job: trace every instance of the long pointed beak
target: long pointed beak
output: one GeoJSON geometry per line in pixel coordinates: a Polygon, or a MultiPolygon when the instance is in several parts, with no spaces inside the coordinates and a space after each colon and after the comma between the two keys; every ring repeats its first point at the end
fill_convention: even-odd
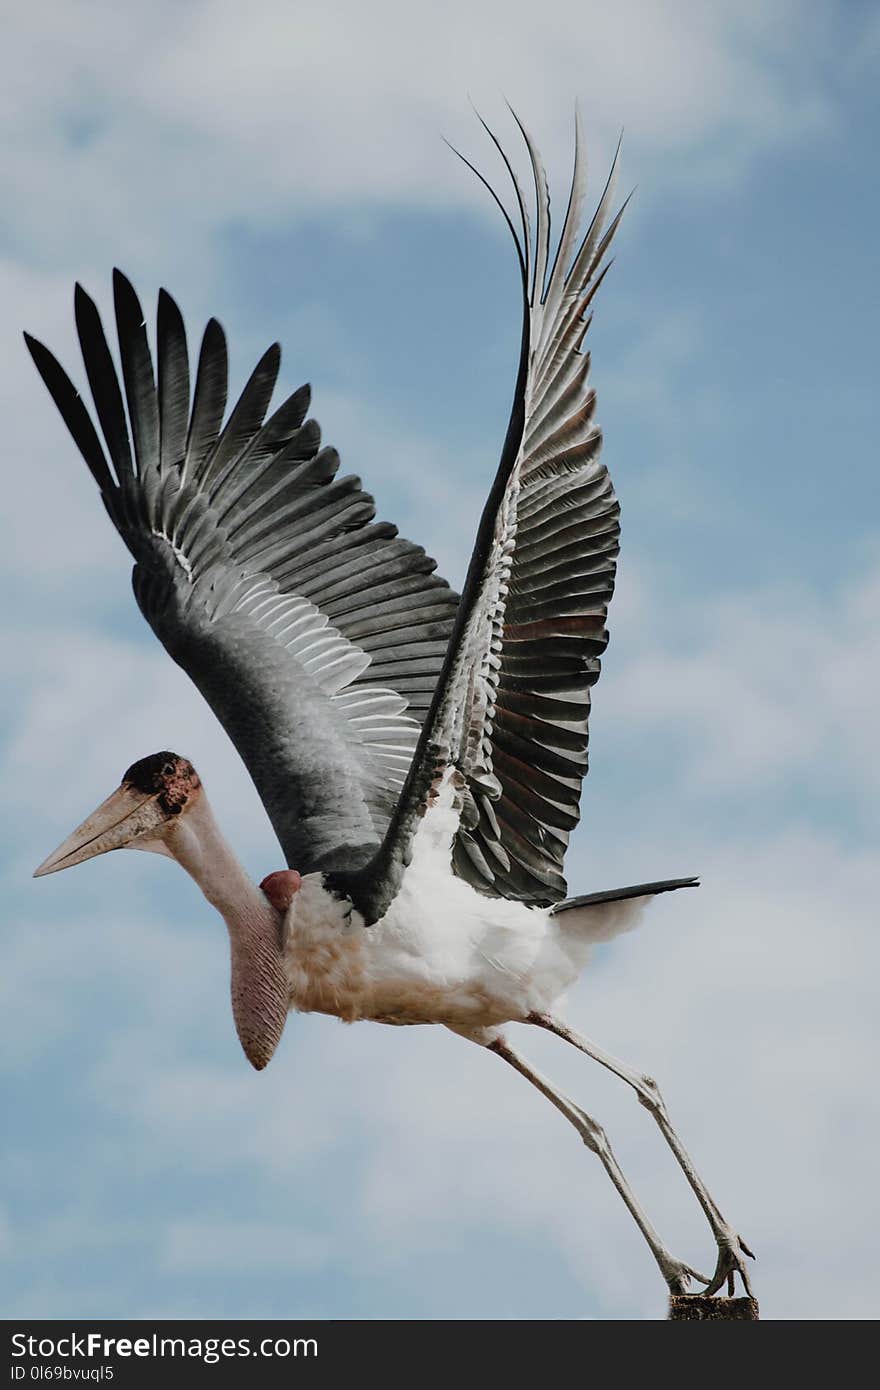
{"type": "Polygon", "coordinates": [[[46,875],[69,867],[106,852],[124,847],[149,830],[154,830],[161,821],[154,796],[147,796],[123,786],[106,799],[34,872],[34,877],[46,875]]]}

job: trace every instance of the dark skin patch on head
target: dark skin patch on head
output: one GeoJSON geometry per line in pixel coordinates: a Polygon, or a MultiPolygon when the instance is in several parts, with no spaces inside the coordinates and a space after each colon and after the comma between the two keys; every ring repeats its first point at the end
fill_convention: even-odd
{"type": "Polygon", "coordinates": [[[138,761],[124,773],[122,784],[149,796],[157,796],[160,807],[168,815],[179,815],[185,807],[190,797],[201,785],[198,775],[189,760],[165,749],[138,761]]]}

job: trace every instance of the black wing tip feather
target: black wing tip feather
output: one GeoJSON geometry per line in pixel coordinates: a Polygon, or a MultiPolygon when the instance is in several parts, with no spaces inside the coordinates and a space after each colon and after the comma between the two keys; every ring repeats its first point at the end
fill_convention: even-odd
{"type": "Polygon", "coordinates": [[[274,391],[275,384],[280,368],[282,356],[281,342],[275,341],[268,346],[259,358],[248,380],[242,393],[242,397],[254,381],[266,373],[272,378],[272,391],[274,391]]]}
{"type": "Polygon", "coordinates": [[[41,341],[24,329],[23,338],[30,356],[43,382],[60,410],[59,388],[68,389],[72,398],[79,400],[79,394],[65,370],[50,349],[41,341]]]}
{"type": "Polygon", "coordinates": [[[172,294],[164,287],[160,287],[157,296],[157,323],[173,323],[185,340],[185,328],[183,315],[178,303],[172,294]]]}
{"type": "Polygon", "coordinates": [[[77,331],[82,347],[84,334],[100,324],[100,313],[96,303],[80,281],[76,281],[74,285],[74,314],[77,331]]]}
{"type": "Polygon", "coordinates": [[[224,374],[228,373],[228,342],[226,333],[222,324],[214,315],[207,320],[203,332],[200,346],[199,363],[203,361],[207,363],[212,359],[218,359],[221,365],[221,369],[224,374]]]}
{"type": "Polygon", "coordinates": [[[23,338],[31,358],[39,374],[47,387],[54,396],[46,373],[60,372],[64,370],[49,348],[41,341],[27,331],[23,329],[23,338]]]}
{"type": "Polygon", "coordinates": [[[125,293],[137,297],[132,282],[126,274],[118,267],[113,267],[111,276],[114,293],[125,293]]]}
{"type": "Polygon", "coordinates": [[[88,313],[98,318],[100,317],[96,302],[84,287],[81,281],[77,280],[74,285],[74,307],[77,324],[79,327],[79,319],[81,314],[88,313]]]}
{"type": "Polygon", "coordinates": [[[174,336],[188,359],[188,345],[185,324],[182,312],[176,300],[164,287],[160,287],[157,296],[156,317],[157,331],[159,336],[157,356],[161,357],[164,344],[174,336]]]}
{"type": "Polygon", "coordinates": [[[116,484],[111,474],[101,443],[89,414],[75,385],[55,356],[43,343],[25,331],[23,336],[31,358],[63,421],[99,487],[108,501],[116,493],[116,484]]]}
{"type": "Polygon", "coordinates": [[[117,325],[122,338],[124,329],[136,329],[146,325],[146,321],[140,299],[131,280],[117,266],[112,269],[112,286],[115,312],[117,317],[117,325]]]}
{"type": "MultiPolygon", "coordinates": [[[[502,200],[490,182],[472,162],[445,137],[442,137],[447,146],[475,176],[487,191],[499,209],[513,239],[519,263],[520,272],[522,277],[524,296],[527,295],[527,265],[524,245],[502,200]]],[[[488,134],[493,135],[487,126],[488,134]]],[[[482,117],[477,117],[482,121],[482,117]]]]}
{"type": "MultiPolygon", "coordinates": [[[[138,297],[132,281],[119,267],[112,267],[111,280],[114,296],[121,294],[129,296],[138,303],[138,297]]],[[[80,280],[74,282],[74,301],[96,309],[95,301],[85,288],[80,280]]],[[[165,292],[160,290],[160,295],[165,292]]]]}
{"type": "MultiPolygon", "coordinates": [[[[103,432],[117,473],[130,473],[128,427],[133,402],[129,399],[126,413],[119,393],[120,381],[110,350],[98,305],[79,279],[74,282],[74,317],[84,363],[103,432]]],[[[95,468],[94,450],[83,446],[80,408],[88,416],[79,392],[49,349],[31,334],[24,332],[24,342],[38,371],[93,472],[95,468]],[[77,410],[76,431],[72,425],[72,409],[77,410]]],[[[119,266],[113,266],[111,275],[114,313],[124,373],[136,340],[141,340],[147,326],[141,302],[131,279],[119,266]]],[[[201,339],[200,364],[207,367],[215,379],[227,376],[229,355],[226,332],[214,315],[207,320],[201,339]]],[[[176,334],[185,344],[186,334],[182,312],[172,294],[161,286],[157,298],[157,320],[159,357],[166,337],[176,334]]],[[[262,353],[252,375],[267,374],[277,378],[282,356],[281,344],[275,341],[262,353]]],[[[311,399],[311,387],[308,383],[293,394],[302,401],[304,416],[311,399]]],[[[108,473],[100,479],[102,485],[117,486],[108,473]]],[[[154,358],[147,347],[152,368],[154,358]]]]}
{"type": "MultiPolygon", "coordinates": [[[[112,287],[119,348],[123,358],[123,367],[130,364],[127,359],[133,350],[142,330],[146,330],[146,320],[140,299],[132,283],[120,269],[114,268],[112,272],[112,287]]],[[[147,348],[147,354],[152,368],[152,357],[147,348]]]]}

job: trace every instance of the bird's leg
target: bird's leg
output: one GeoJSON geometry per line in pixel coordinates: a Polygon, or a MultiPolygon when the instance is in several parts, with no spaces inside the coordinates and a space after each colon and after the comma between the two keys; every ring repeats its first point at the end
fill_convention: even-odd
{"type": "Polygon", "coordinates": [[[708,1220],[718,1247],[718,1259],[714,1274],[705,1292],[711,1294],[717,1293],[726,1279],[729,1293],[733,1293],[734,1272],[740,1273],[747,1295],[752,1296],[745,1257],[755,1258],[750,1249],[723,1216],[696,1170],[688,1153],[670,1122],[665,1102],[654,1079],[638,1072],[548,1014],[534,1013],[529,1015],[528,1022],[546,1029],[576,1047],[622,1079],[634,1089],[641,1103],[650,1111],[697,1198],[708,1220]]]}
{"type": "Polygon", "coordinates": [[[676,1294],[687,1293],[692,1278],[707,1284],[706,1277],[674,1257],[666,1248],[636,1199],[613,1153],[607,1136],[599,1124],[554,1087],[509,1046],[503,1037],[485,1045],[511,1065],[543,1094],[577,1130],[586,1146],[597,1155],[641,1231],[651,1250],[671,1293],[676,1294]]]}

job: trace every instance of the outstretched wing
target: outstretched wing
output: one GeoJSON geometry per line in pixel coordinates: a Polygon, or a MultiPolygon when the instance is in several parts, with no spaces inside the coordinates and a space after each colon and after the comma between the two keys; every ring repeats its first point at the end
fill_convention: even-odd
{"type": "Polygon", "coordinates": [[[321,448],[319,425],[307,418],[309,387],[296,391],[264,422],[280,365],[280,348],[272,345],[260,360],[226,421],[227,353],[223,328],[212,318],[202,340],[192,402],[186,337],[180,311],[167,293],[158,295],[156,378],[140,304],[129,281],[116,271],[113,290],[123,380],[119,382],[96,306],[78,285],[74,299],[79,340],[106,451],[75,387],[48,348],[25,334],[35,364],[100,488],[105,507],[136,561],[132,580],[139,607],[171,656],[188,673],[228,731],[256,785],[290,864],[303,871],[367,862],[382,842],[407,774],[452,630],[458,597],[434,574],[435,562],[387,523],[374,521],[375,505],[356,477],[338,477],[339,457],[333,448],[321,448]]]}
{"type": "Polygon", "coordinates": [[[564,899],[563,860],[571,830],[578,821],[581,783],[586,772],[590,694],[608,638],[605,623],[614,582],[619,536],[619,509],[606,468],[598,461],[602,435],[594,420],[595,396],[589,384],[590,358],[580,350],[590,320],[584,316],[604,275],[603,260],[624,209],[608,222],[614,168],[587,231],[580,226],[585,180],[582,139],[578,127],[571,194],[557,250],[549,271],[550,217],[547,179],[535,146],[523,129],[536,189],[537,220],[533,239],[523,194],[497,140],[515,190],[521,221],[521,237],[504,212],[518,249],[523,285],[524,321],[519,375],[501,463],[483,514],[450,648],[400,803],[380,851],[363,870],[335,879],[371,921],[382,915],[397,892],[416,828],[443,776],[454,783],[459,819],[452,846],[452,869],[482,893],[543,905],[564,899]]]}

